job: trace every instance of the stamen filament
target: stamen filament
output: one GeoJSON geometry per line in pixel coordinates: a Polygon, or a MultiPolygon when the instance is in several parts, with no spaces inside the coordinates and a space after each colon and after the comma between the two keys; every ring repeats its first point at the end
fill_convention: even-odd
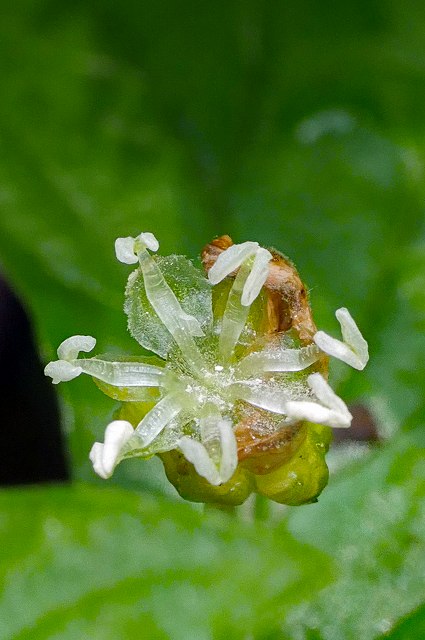
{"type": "Polygon", "coordinates": [[[108,384],[119,387],[130,387],[134,386],[139,387],[152,387],[161,386],[164,382],[164,370],[160,367],[153,365],[136,362],[109,361],[98,358],[93,358],[89,359],[79,359],[72,362],[76,365],[82,368],[82,372],[108,384]]]}
{"type": "Polygon", "coordinates": [[[147,447],[159,434],[184,408],[177,394],[171,393],[158,402],[144,417],[137,426],[135,432],[142,442],[141,447],[147,447]]]}
{"type": "Polygon", "coordinates": [[[255,385],[255,381],[249,382],[241,382],[231,385],[230,390],[235,399],[243,400],[255,406],[274,413],[282,414],[286,414],[286,405],[288,401],[293,399],[290,388],[287,390],[280,388],[270,388],[263,382],[255,385]]]}
{"type": "Polygon", "coordinates": [[[273,348],[267,351],[254,352],[245,357],[240,363],[238,368],[238,372],[248,375],[253,375],[259,372],[292,372],[304,370],[318,360],[320,352],[319,348],[314,344],[297,349],[289,349],[273,348]]]}
{"type": "Polygon", "coordinates": [[[179,442],[179,447],[187,459],[193,464],[198,474],[204,477],[213,485],[217,485],[227,482],[232,476],[236,469],[238,460],[237,455],[237,445],[231,421],[224,419],[216,407],[212,403],[203,408],[203,414],[200,420],[200,427],[201,443],[185,435],[179,442]]]}
{"type": "Polygon", "coordinates": [[[230,360],[232,354],[246,323],[249,312],[250,306],[245,306],[241,304],[241,299],[245,283],[250,274],[253,258],[249,257],[241,266],[235,279],[229,294],[222,320],[221,331],[219,341],[219,349],[220,359],[226,362],[230,360]]]}

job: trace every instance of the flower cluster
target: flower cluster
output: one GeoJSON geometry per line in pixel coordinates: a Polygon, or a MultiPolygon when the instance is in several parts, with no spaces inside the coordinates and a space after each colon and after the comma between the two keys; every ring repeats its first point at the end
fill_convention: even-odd
{"type": "Polygon", "coordinates": [[[202,256],[204,273],[183,256],[158,257],[159,243],[153,234],[145,232],[136,237],[118,238],[115,244],[116,256],[121,263],[138,265],[127,281],[125,309],[130,332],[140,345],[157,356],[119,357],[79,357],[80,352],[92,352],[96,342],[93,337],[76,335],[64,341],[58,348],[58,360],[47,364],[45,372],[55,383],[71,380],[83,373],[90,375],[103,392],[122,403],[118,418],[107,426],[103,443],[95,442],[90,454],[94,469],[102,478],[109,478],[120,460],[136,456],[147,458],[157,454],[163,461],[167,475],[182,496],[191,500],[240,504],[253,491],[288,504],[299,504],[314,500],[327,482],[327,470],[324,457],[329,441],[329,427],[350,427],[351,416],[343,400],[334,393],[327,381],[328,354],[360,370],[366,365],[368,358],[367,344],[347,309],[338,309],[336,316],[341,326],[342,341],[315,329],[304,285],[291,262],[276,251],[264,249],[255,242],[236,244],[226,235],[205,246],[202,256]]]}

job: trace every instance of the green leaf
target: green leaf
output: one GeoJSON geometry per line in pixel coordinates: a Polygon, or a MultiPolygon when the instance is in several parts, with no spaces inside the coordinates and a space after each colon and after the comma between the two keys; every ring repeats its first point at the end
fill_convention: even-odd
{"type": "MultiPolygon", "coordinates": [[[[2,268],[17,288],[33,316],[43,356],[47,362],[62,339],[77,333],[97,336],[100,351],[137,353],[137,346],[127,333],[122,307],[126,268],[114,261],[113,239],[149,230],[156,232],[164,254],[177,251],[194,256],[214,234],[229,233],[239,242],[249,239],[276,246],[294,260],[309,287],[317,322],[323,330],[339,335],[333,311],[347,305],[370,343],[371,362],[361,375],[342,365],[332,367],[340,394],[349,402],[366,401],[386,436],[423,423],[425,363],[424,298],[424,118],[420,106],[425,100],[423,4],[418,2],[270,3],[203,3],[162,0],[152,3],[62,3],[25,0],[5,6],[0,27],[2,98],[0,105],[0,252],[2,268]]],[[[109,491],[102,483],[96,510],[73,488],[51,499],[48,492],[11,494],[1,504],[15,515],[8,524],[7,571],[15,580],[17,605],[0,618],[16,636],[38,638],[26,625],[45,625],[44,638],[100,638],[139,637],[142,628],[149,638],[169,637],[166,625],[183,618],[198,593],[191,582],[178,582],[181,596],[171,609],[163,609],[159,593],[171,602],[175,572],[171,555],[163,559],[163,573],[142,576],[143,586],[105,578],[97,592],[96,576],[109,567],[122,533],[128,558],[147,533],[131,497],[130,517],[110,514],[109,491]],[[88,565],[91,596],[84,596],[83,572],[72,568],[83,556],[88,565]],[[100,522],[110,527],[102,538],[100,522]],[[33,511],[35,536],[29,531],[33,511]]],[[[306,604],[287,621],[294,639],[376,638],[389,626],[413,638],[421,619],[396,623],[420,605],[419,571],[423,571],[423,509],[416,441],[407,436],[332,477],[318,504],[299,508],[290,518],[297,535],[335,555],[340,578],[321,595],[313,584],[306,604]],[[305,630],[306,620],[319,627],[305,630]]],[[[74,474],[96,481],[87,456],[94,440],[103,440],[103,431],[116,406],[86,379],[60,386],[64,420],[72,450],[74,474]]],[[[236,557],[256,558],[257,583],[250,577],[239,614],[260,618],[270,605],[263,598],[266,565],[285,571],[286,546],[263,529],[264,554],[242,526],[230,543],[236,557]]],[[[134,460],[119,468],[111,481],[166,493],[161,462],[134,460]]],[[[208,597],[228,611],[220,588],[225,581],[217,559],[208,597]]],[[[154,526],[175,532],[166,517],[174,507],[160,500],[154,526]]],[[[216,529],[223,560],[238,574],[216,529]]],[[[261,630],[261,640],[283,637],[279,631],[261,630]]]]}
{"type": "Polygon", "coordinates": [[[381,636],[377,640],[421,640],[425,635],[425,603],[420,607],[409,614],[402,619],[393,630],[381,636]]]}
{"type": "Polygon", "coordinates": [[[382,450],[370,454],[360,465],[354,466],[327,488],[315,510],[300,509],[290,514],[289,527],[299,540],[312,544],[323,551],[331,554],[336,563],[337,579],[322,591],[315,594],[309,603],[305,603],[287,619],[288,628],[295,638],[306,638],[307,629],[320,629],[327,640],[335,640],[341,637],[342,628],[345,640],[372,639],[395,626],[398,620],[423,602],[423,577],[425,572],[425,470],[423,463],[425,444],[423,432],[417,431],[400,437],[382,450]]]}
{"type": "Polygon", "coordinates": [[[252,525],[234,520],[226,514],[216,513],[203,514],[187,505],[141,497],[105,486],[102,490],[81,485],[72,487],[5,491],[0,494],[1,521],[0,544],[8,552],[1,565],[0,636],[9,640],[45,640],[89,637],[110,640],[140,637],[204,640],[223,637],[235,639],[279,628],[289,607],[325,584],[330,577],[330,564],[325,555],[295,541],[282,526],[252,525]]]}

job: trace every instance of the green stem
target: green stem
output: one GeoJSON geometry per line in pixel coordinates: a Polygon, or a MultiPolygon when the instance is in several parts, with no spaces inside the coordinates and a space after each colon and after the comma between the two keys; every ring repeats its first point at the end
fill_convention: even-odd
{"type": "Polygon", "coordinates": [[[235,518],[237,517],[237,508],[232,505],[219,504],[211,503],[204,503],[204,513],[208,514],[209,513],[213,513],[218,511],[227,513],[230,517],[231,516],[235,518]]]}
{"type": "Polygon", "coordinates": [[[270,515],[270,501],[266,497],[256,493],[254,502],[253,515],[254,521],[261,521],[263,522],[269,519],[270,515]]]}

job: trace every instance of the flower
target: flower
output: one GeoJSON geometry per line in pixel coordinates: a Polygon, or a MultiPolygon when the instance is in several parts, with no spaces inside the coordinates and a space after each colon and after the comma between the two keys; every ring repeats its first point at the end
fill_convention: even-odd
{"type": "Polygon", "coordinates": [[[336,395],[327,382],[328,353],[359,369],[364,368],[368,359],[367,344],[347,309],[340,309],[335,313],[341,325],[343,342],[315,329],[304,286],[291,262],[275,251],[264,249],[255,242],[233,243],[228,236],[219,237],[204,249],[202,259],[206,276],[183,256],[156,256],[160,244],[152,233],[145,232],[136,237],[118,238],[115,243],[116,256],[123,264],[138,264],[127,282],[125,307],[130,332],[140,345],[157,356],[79,358],[80,352],[90,352],[97,342],[91,336],[72,336],[58,347],[58,360],[47,365],[44,372],[56,383],[71,380],[82,373],[90,375],[103,392],[122,403],[118,418],[107,426],[103,443],[95,442],[90,453],[95,472],[103,478],[109,478],[120,460],[135,456],[147,458],[155,454],[161,457],[168,477],[183,497],[194,500],[239,504],[254,490],[286,504],[298,504],[316,499],[328,479],[324,457],[329,441],[329,430],[323,425],[346,428],[350,425],[351,416],[343,400],[336,395]]]}

